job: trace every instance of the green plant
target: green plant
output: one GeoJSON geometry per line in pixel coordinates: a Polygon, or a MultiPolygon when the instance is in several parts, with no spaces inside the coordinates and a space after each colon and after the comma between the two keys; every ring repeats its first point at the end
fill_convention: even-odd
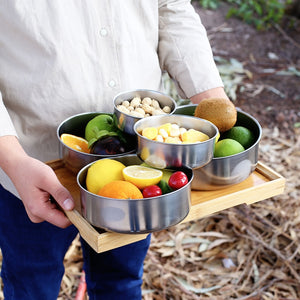
{"type": "Polygon", "coordinates": [[[220,0],[198,0],[199,4],[206,9],[217,9],[220,3],[220,0]]]}
{"type": "Polygon", "coordinates": [[[266,1],[262,0],[246,0],[248,1],[240,0],[227,0],[228,3],[232,4],[227,14],[227,17],[236,16],[240,18],[247,23],[252,24],[259,30],[266,29],[275,24],[279,24],[285,14],[285,10],[286,6],[290,4],[291,0],[284,1],[274,0],[270,0],[266,1]]]}
{"type": "MultiPolygon", "coordinates": [[[[282,19],[286,12],[287,7],[289,7],[294,0],[267,0],[269,1],[261,0],[225,0],[223,1],[229,3],[230,7],[227,14],[228,18],[235,16],[242,19],[246,23],[254,25],[258,30],[266,29],[275,24],[280,23],[282,19]]],[[[221,1],[222,0],[197,0],[199,4],[203,7],[207,9],[217,9],[221,1]]]]}

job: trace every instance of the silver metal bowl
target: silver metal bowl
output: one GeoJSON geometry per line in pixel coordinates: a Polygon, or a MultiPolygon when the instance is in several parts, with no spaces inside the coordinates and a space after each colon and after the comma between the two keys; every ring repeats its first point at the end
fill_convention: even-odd
{"type": "MultiPolygon", "coordinates": [[[[249,148],[242,152],[231,156],[214,158],[206,165],[194,171],[194,178],[192,184],[192,190],[215,190],[230,186],[241,182],[250,176],[251,173],[255,170],[258,160],[259,143],[262,135],[262,130],[258,121],[250,115],[237,108],[237,120],[236,125],[241,125],[251,130],[255,134],[256,140],[254,144],[249,148]]],[[[177,107],[175,114],[186,115],[193,115],[196,107],[196,105],[186,105],[177,107]]]]}
{"type": "Polygon", "coordinates": [[[217,127],[210,122],[196,117],[183,115],[173,115],[155,116],[139,120],[134,126],[134,130],[137,136],[138,143],[137,150],[137,155],[148,164],[154,167],[162,169],[165,168],[169,168],[179,166],[186,166],[192,168],[198,168],[205,165],[212,159],[215,141],[218,133],[217,127]],[[142,136],[141,132],[144,128],[151,127],[157,127],[166,123],[175,123],[182,127],[188,129],[192,128],[196,130],[199,130],[208,135],[210,139],[201,143],[181,144],[173,144],[155,141],[142,136]]]}
{"type": "Polygon", "coordinates": [[[132,145],[132,150],[129,151],[122,154],[105,156],[106,155],[100,155],[85,153],[75,150],[71,148],[66,145],[61,141],[60,136],[64,133],[72,134],[81,137],[85,137],[85,128],[88,122],[95,117],[100,114],[105,114],[100,112],[89,112],[75,115],[65,120],[58,126],[57,131],[57,137],[59,141],[59,157],[64,163],[66,167],[73,172],[76,173],[83,167],[88,164],[99,159],[109,157],[109,158],[127,155],[131,153],[135,153],[136,149],[136,137],[128,136],[129,143],[128,144],[132,145]]]}
{"type": "MultiPolygon", "coordinates": [[[[191,203],[191,184],[193,177],[193,173],[191,169],[184,167],[177,169],[184,171],[190,182],[180,189],[167,194],[152,198],[136,199],[115,199],[98,196],[87,191],[85,182],[88,169],[93,163],[91,163],[83,168],[77,175],[77,182],[80,188],[82,212],[83,217],[94,226],[110,231],[122,233],[145,233],[157,231],[170,227],[180,222],[186,217],[189,212],[191,203]]],[[[128,155],[123,157],[113,158],[123,163],[126,166],[143,163],[136,155],[128,155]]]]}
{"type": "Polygon", "coordinates": [[[171,108],[171,112],[168,114],[173,114],[176,108],[176,104],[175,100],[168,95],[154,90],[139,89],[135,90],[123,92],[116,95],[113,101],[114,105],[114,114],[116,115],[118,123],[118,127],[123,131],[129,134],[134,135],[135,133],[133,128],[135,123],[142,118],[131,116],[120,111],[117,107],[121,103],[126,100],[130,101],[135,97],[146,98],[144,97],[149,97],[158,101],[162,107],[164,106],[168,106],[171,108]]]}

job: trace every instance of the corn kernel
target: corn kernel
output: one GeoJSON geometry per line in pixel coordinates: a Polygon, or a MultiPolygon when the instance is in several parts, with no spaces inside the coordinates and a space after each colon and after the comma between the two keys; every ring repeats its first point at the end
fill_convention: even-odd
{"type": "Polygon", "coordinates": [[[189,130],[182,134],[182,141],[185,143],[192,143],[201,142],[205,141],[209,139],[209,136],[197,130],[193,129],[189,129],[189,130]]]}
{"type": "Polygon", "coordinates": [[[162,135],[158,134],[154,140],[160,142],[164,142],[164,139],[162,135]]]}
{"type": "Polygon", "coordinates": [[[158,129],[155,127],[147,127],[142,130],[142,135],[147,138],[153,140],[155,139],[158,134],[158,129]]]}
{"type": "Polygon", "coordinates": [[[179,137],[169,137],[165,139],[164,142],[167,143],[178,144],[182,144],[182,142],[179,137]]]}
{"type": "Polygon", "coordinates": [[[171,127],[172,129],[172,124],[170,123],[166,123],[162,125],[160,125],[158,129],[160,130],[161,129],[165,130],[168,136],[170,135],[171,127]]]}
{"type": "Polygon", "coordinates": [[[159,135],[160,135],[165,139],[169,136],[167,131],[163,128],[159,128],[158,131],[159,135]]]}
{"type": "Polygon", "coordinates": [[[182,137],[183,133],[187,131],[187,129],[182,127],[179,128],[180,133],[180,137],[182,141],[182,137]]]}
{"type": "Polygon", "coordinates": [[[172,137],[178,137],[180,136],[180,132],[179,127],[175,127],[175,126],[173,127],[172,125],[172,128],[171,128],[169,136],[172,137]]]}

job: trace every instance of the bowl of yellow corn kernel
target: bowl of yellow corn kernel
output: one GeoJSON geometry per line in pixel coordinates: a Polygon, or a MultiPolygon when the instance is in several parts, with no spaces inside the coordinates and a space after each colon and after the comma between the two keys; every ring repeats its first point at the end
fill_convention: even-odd
{"type": "Polygon", "coordinates": [[[141,119],[135,123],[134,130],[137,136],[137,154],[144,162],[153,167],[162,169],[165,168],[185,166],[192,168],[198,168],[203,166],[210,162],[213,157],[214,145],[219,133],[217,127],[212,123],[206,120],[191,116],[183,115],[175,115],[167,115],[153,116],[149,118],[141,119]]]}

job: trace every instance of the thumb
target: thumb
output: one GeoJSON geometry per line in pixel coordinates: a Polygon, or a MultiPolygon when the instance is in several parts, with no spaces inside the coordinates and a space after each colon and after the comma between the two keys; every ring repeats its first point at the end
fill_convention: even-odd
{"type": "Polygon", "coordinates": [[[64,208],[63,209],[68,211],[74,209],[75,204],[73,199],[71,195],[67,189],[62,186],[61,187],[57,189],[53,192],[51,194],[60,207],[64,208]]]}

